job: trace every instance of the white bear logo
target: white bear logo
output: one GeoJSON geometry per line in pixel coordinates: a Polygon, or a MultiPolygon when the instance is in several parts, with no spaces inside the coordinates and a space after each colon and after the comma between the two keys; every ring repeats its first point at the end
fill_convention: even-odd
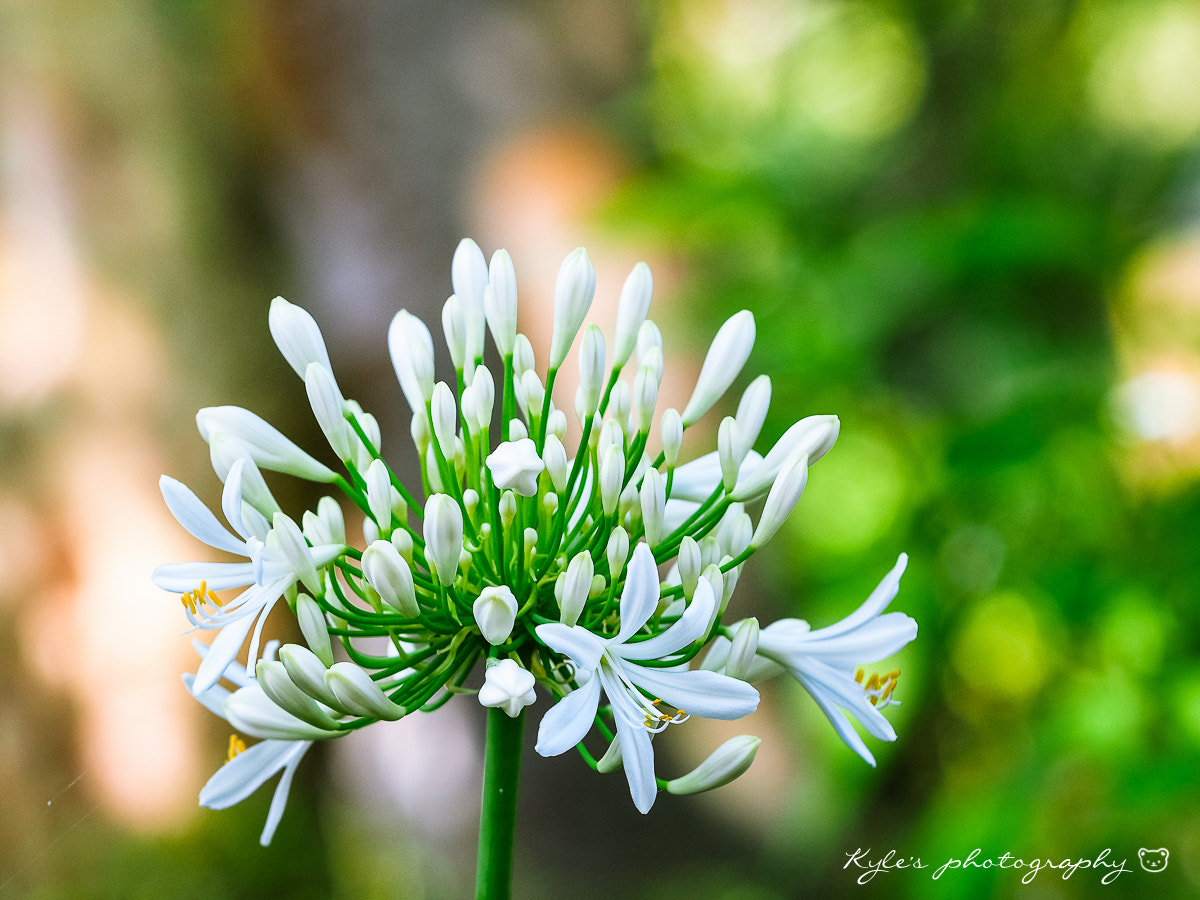
{"type": "Polygon", "coordinates": [[[1162,848],[1157,850],[1139,849],[1138,854],[1141,865],[1144,870],[1155,873],[1163,871],[1167,867],[1169,852],[1166,848],[1162,848]]]}

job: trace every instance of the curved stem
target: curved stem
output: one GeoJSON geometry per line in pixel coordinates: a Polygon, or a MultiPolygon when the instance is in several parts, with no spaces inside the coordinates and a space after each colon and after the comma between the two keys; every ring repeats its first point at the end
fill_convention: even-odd
{"type": "Polygon", "coordinates": [[[512,870],[521,750],[525,716],[523,712],[515,718],[509,717],[501,708],[488,708],[487,715],[483,791],[477,864],[476,900],[508,900],[511,896],[512,870]]]}

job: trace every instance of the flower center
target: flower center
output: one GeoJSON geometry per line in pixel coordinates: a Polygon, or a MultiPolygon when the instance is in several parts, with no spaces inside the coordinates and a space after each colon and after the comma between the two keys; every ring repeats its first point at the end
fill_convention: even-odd
{"type": "Polygon", "coordinates": [[[871,674],[864,683],[865,670],[859,667],[855,676],[855,682],[862,684],[870,703],[878,708],[884,708],[890,705],[899,705],[900,701],[893,699],[892,695],[900,675],[900,670],[896,669],[882,676],[876,673],[871,674]]]}
{"type": "Polygon", "coordinates": [[[665,704],[661,699],[655,698],[651,704],[643,704],[643,708],[646,710],[645,727],[653,733],[663,731],[668,725],[682,723],[691,716],[681,709],[677,709],[673,711],[665,711],[659,708],[665,704]]]}
{"type": "Polygon", "coordinates": [[[232,760],[239,754],[243,752],[247,749],[244,741],[238,737],[236,733],[230,734],[227,756],[227,762],[232,760]]]}
{"type": "Polygon", "coordinates": [[[195,614],[206,602],[217,608],[222,607],[222,602],[215,592],[208,589],[206,581],[202,581],[200,587],[190,592],[181,595],[182,605],[188,608],[191,613],[195,614]]]}

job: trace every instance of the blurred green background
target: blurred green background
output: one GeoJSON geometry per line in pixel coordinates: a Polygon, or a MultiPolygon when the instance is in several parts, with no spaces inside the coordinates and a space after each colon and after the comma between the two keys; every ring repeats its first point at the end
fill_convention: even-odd
{"type": "MultiPolygon", "coordinates": [[[[472,884],[480,718],[467,702],[363,749],[309,754],[273,847],[257,847],[270,790],[225,813],[195,810],[195,792],[223,759],[225,735],[185,694],[177,673],[195,666],[176,604],[147,584],[151,567],[197,553],[161,508],[155,480],[165,470],[216,497],[194,409],[229,402],[252,407],[311,448],[320,444],[303,395],[269,342],[266,301],[281,293],[318,316],[344,389],[385,422],[384,446],[402,466],[407,420],[381,335],[400,305],[436,322],[459,237],[513,252],[535,347],[548,322],[532,313],[566,251],[586,242],[610,304],[633,260],[651,262],[668,367],[693,371],[717,325],[739,307],[755,311],[759,337],[746,374],[770,373],[775,393],[764,439],[806,414],[837,412],[843,429],[784,533],[749,565],[737,602],[763,620],[793,614],[826,625],[852,611],[904,550],[912,557],[896,607],[919,619],[919,638],[902,653],[896,744],[875,745],[877,771],[847,751],[795,684],[770,683],[749,729],[767,740],[745,780],[704,798],[665,798],[642,819],[617,780],[595,776],[575,758],[526,760],[515,895],[721,898],[1197,896],[1200,882],[1200,4],[1183,0],[847,0],[697,0],[693,2],[181,2],[117,0],[101,4],[0,0],[0,788],[0,898],[460,897],[472,884]],[[1097,873],[950,871],[934,882],[930,870],[979,848],[979,858],[1124,859],[1131,871],[1103,886],[1097,873]],[[858,849],[922,858],[927,870],[883,872],[860,887],[845,862],[858,849]],[[1138,848],[1168,848],[1166,872],[1142,872],[1138,848]]],[[[660,771],[681,771],[717,742],[696,723],[662,741],[660,771]]]]}

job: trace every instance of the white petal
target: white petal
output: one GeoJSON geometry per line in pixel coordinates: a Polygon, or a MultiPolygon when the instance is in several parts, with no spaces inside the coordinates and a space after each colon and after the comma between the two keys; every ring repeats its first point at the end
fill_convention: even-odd
{"type": "Polygon", "coordinates": [[[645,641],[622,644],[611,648],[613,653],[625,659],[638,660],[660,659],[678,651],[704,635],[707,631],[712,618],[716,602],[711,585],[706,579],[701,579],[697,585],[693,599],[679,619],[663,632],[645,641]]]}
{"type": "Polygon", "coordinates": [[[644,711],[633,700],[622,685],[614,679],[610,673],[602,669],[600,675],[613,710],[619,737],[623,764],[635,807],[645,815],[652,806],[657,794],[657,786],[654,774],[651,734],[644,724],[644,711]]]}
{"type": "Polygon", "coordinates": [[[238,803],[248,797],[269,778],[286,765],[298,747],[307,743],[279,740],[264,740],[238,754],[221,766],[202,788],[199,798],[199,805],[216,810],[225,809],[238,803]]]}
{"type": "Polygon", "coordinates": [[[559,623],[548,623],[536,626],[535,632],[539,640],[552,650],[570,658],[577,668],[587,671],[593,670],[599,666],[601,656],[605,647],[605,642],[580,625],[569,626],[559,623]]]}
{"type": "Polygon", "coordinates": [[[626,581],[620,601],[621,628],[614,642],[623,643],[640,630],[655,610],[659,599],[659,582],[657,566],[649,546],[643,542],[639,542],[634,550],[628,566],[626,581]]]}
{"type": "Polygon", "coordinates": [[[347,733],[343,731],[327,731],[305,723],[276,706],[263,692],[256,682],[229,695],[223,705],[223,717],[237,730],[254,737],[289,741],[327,739],[340,737],[347,733]]]}
{"type": "Polygon", "coordinates": [[[713,672],[704,670],[672,671],[628,664],[622,668],[631,681],[654,696],[690,714],[706,718],[729,720],[740,718],[756,710],[759,703],[759,692],[746,682],[713,672]]]}
{"type": "Polygon", "coordinates": [[[234,563],[190,562],[178,564],[167,564],[157,567],[152,574],[152,582],[161,589],[179,593],[187,593],[198,587],[203,580],[209,589],[218,591],[255,584],[254,566],[250,562],[234,563]]]}
{"type": "Polygon", "coordinates": [[[853,613],[841,621],[829,627],[813,632],[813,637],[826,638],[842,634],[857,627],[883,611],[897,595],[901,577],[905,570],[908,559],[907,554],[902,553],[893,569],[883,579],[864,603],[853,613]]]}
{"type": "Polygon", "coordinates": [[[847,633],[831,637],[822,637],[820,632],[813,632],[803,644],[803,652],[816,657],[836,667],[840,665],[848,669],[860,664],[876,662],[891,656],[914,639],[918,630],[917,622],[905,613],[893,612],[879,617],[847,633]]]}
{"type": "Polygon", "coordinates": [[[299,763],[307,749],[311,746],[311,742],[297,742],[297,747],[292,758],[287,761],[283,773],[274,793],[264,828],[260,836],[260,845],[265,847],[269,845],[285,809],[290,790],[291,783],[299,763]]]}
{"type": "Polygon", "coordinates": [[[219,681],[228,665],[237,657],[254,621],[254,615],[245,615],[234,620],[222,628],[209,647],[209,651],[199,666],[193,686],[193,693],[197,694],[205,692],[219,681]]]}
{"type": "Polygon", "coordinates": [[[259,416],[238,406],[206,407],[197,413],[197,421],[200,432],[207,441],[214,435],[227,434],[244,441],[249,450],[249,454],[259,467],[318,482],[331,482],[336,480],[336,474],[305,452],[259,416]]]}
{"type": "Polygon", "coordinates": [[[542,718],[535,748],[540,755],[547,757],[559,755],[582,741],[591,727],[597,711],[601,684],[599,678],[593,678],[558,701],[542,718]]]}
{"type": "Polygon", "coordinates": [[[221,525],[213,514],[186,485],[164,474],[160,479],[160,489],[168,508],[176,519],[188,532],[208,546],[241,556],[246,556],[245,542],[237,538],[221,525]]]}

